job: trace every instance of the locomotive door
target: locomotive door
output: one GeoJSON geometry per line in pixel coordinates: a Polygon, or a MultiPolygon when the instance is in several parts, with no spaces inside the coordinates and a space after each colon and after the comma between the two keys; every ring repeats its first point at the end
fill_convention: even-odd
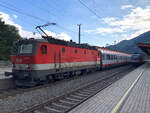
{"type": "Polygon", "coordinates": [[[57,70],[55,71],[59,71],[61,68],[61,56],[60,51],[55,51],[54,56],[54,68],[57,70]]]}
{"type": "Polygon", "coordinates": [[[95,65],[97,66],[97,56],[94,54],[95,65]]]}

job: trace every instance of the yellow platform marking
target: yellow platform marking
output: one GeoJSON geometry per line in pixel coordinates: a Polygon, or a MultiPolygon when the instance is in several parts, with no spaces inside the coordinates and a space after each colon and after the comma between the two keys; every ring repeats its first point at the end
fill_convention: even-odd
{"type": "Polygon", "coordinates": [[[141,76],[143,74],[144,70],[143,70],[132,84],[130,87],[122,97],[115,107],[111,112],[112,113],[117,113],[117,112],[121,105],[124,101],[131,90],[134,86],[141,76]]]}

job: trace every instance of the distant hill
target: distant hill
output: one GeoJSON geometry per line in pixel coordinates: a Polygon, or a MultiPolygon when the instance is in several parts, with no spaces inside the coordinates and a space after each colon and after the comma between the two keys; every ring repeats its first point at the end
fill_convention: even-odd
{"type": "Polygon", "coordinates": [[[147,32],[146,32],[130,40],[124,40],[119,43],[115,45],[112,45],[105,48],[108,48],[114,50],[125,52],[130,53],[143,53],[140,48],[139,48],[135,45],[138,43],[150,43],[150,31],[149,31],[147,32]]]}

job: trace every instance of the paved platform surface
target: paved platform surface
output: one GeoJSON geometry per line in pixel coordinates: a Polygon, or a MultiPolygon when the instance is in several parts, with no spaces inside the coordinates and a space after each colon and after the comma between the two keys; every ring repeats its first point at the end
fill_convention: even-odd
{"type": "Polygon", "coordinates": [[[108,87],[97,94],[80,105],[75,108],[71,111],[68,113],[150,113],[150,63],[146,63],[136,69],[125,76],[124,77],[108,87]]]}

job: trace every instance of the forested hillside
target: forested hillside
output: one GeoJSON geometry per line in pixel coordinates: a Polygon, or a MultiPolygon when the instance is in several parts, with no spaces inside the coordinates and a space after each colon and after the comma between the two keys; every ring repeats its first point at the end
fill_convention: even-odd
{"type": "Polygon", "coordinates": [[[149,31],[147,32],[146,32],[130,40],[124,40],[119,43],[115,45],[108,46],[107,48],[120,51],[124,52],[133,53],[144,53],[140,50],[141,49],[137,47],[136,44],[139,43],[150,43],[150,31],[149,31]]]}

